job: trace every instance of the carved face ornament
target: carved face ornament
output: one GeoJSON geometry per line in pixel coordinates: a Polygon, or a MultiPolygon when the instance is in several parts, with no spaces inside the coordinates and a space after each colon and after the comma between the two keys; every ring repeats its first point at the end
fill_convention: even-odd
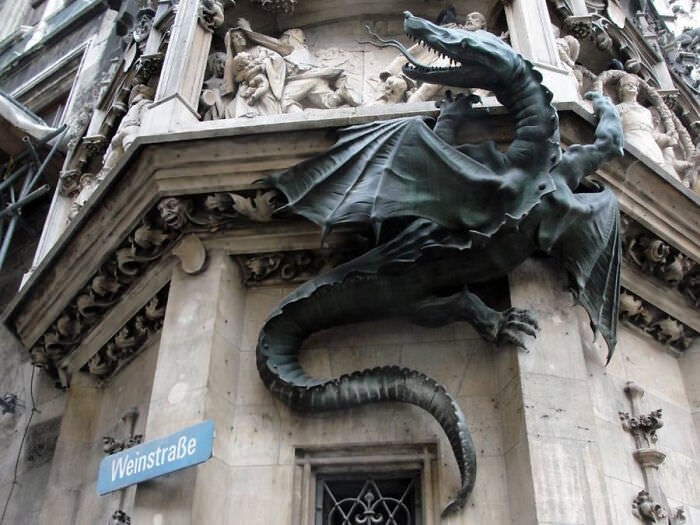
{"type": "Polygon", "coordinates": [[[477,12],[472,12],[467,15],[463,28],[470,31],[480,30],[486,28],[486,22],[485,18],[481,13],[477,12]]]}
{"type": "Polygon", "coordinates": [[[618,83],[618,95],[621,101],[630,102],[635,102],[638,95],[639,89],[638,84],[636,78],[630,75],[626,75],[621,78],[618,83]]]}
{"type": "Polygon", "coordinates": [[[239,30],[231,32],[231,43],[233,48],[237,53],[241,52],[245,50],[247,46],[247,40],[243,32],[239,30]]]}

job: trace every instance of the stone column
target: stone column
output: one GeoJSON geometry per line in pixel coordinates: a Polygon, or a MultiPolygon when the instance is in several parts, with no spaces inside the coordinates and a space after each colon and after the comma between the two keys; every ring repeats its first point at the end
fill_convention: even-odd
{"type": "Polygon", "coordinates": [[[554,94],[555,100],[559,102],[578,100],[576,81],[567,71],[562,69],[559,60],[550,18],[545,0],[513,0],[505,4],[505,10],[511,45],[517,51],[532,62],[543,76],[544,83],[554,94]]]}
{"type": "Polygon", "coordinates": [[[228,468],[227,461],[233,423],[242,317],[244,311],[245,291],[238,268],[229,256],[222,252],[213,252],[210,257],[207,268],[199,275],[188,275],[178,267],[173,273],[146,423],[145,440],[155,439],[208,419],[214,420],[215,434],[213,457],[205,463],[138,485],[135,498],[134,523],[181,525],[221,522],[225,511],[228,468]]]}
{"type": "Polygon", "coordinates": [[[80,522],[79,518],[82,495],[88,485],[95,482],[97,467],[100,458],[94,454],[96,441],[95,428],[101,406],[102,391],[96,383],[94,378],[86,374],[78,373],[73,376],[67,398],[48,482],[39,521],[43,525],[73,525],[80,522]]]}
{"type": "Polygon", "coordinates": [[[199,12],[200,0],[180,0],[171,31],[170,39],[162,67],[162,71],[153,104],[144,117],[141,128],[141,134],[151,134],[164,133],[184,128],[199,120],[197,110],[199,96],[204,79],[207,58],[210,50],[212,34],[199,23],[199,12]]]}
{"type": "Polygon", "coordinates": [[[573,306],[573,300],[567,289],[565,275],[553,264],[529,260],[510,275],[511,301],[514,306],[531,309],[538,316],[540,331],[529,352],[512,350],[506,355],[511,361],[506,368],[513,376],[510,387],[505,389],[503,395],[506,460],[511,514],[519,524],[570,523],[611,524],[601,458],[597,440],[596,426],[577,314],[573,306]]]}

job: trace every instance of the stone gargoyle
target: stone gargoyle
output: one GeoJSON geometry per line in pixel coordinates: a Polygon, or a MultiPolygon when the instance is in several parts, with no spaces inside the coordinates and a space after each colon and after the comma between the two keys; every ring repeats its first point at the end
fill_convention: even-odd
{"type": "Polygon", "coordinates": [[[413,117],[358,125],[341,130],[337,143],[328,151],[271,177],[270,183],[287,197],[285,209],[320,224],[323,236],[337,223],[365,223],[373,227],[378,245],[362,255],[303,284],[283,300],[264,323],[257,346],[257,366],[263,381],[273,394],[295,410],[313,412],[345,408],[383,401],[401,401],[419,406],[434,416],[446,433],[461,471],[461,488],[442,513],[448,514],[462,508],[473,487],[476,470],[475,452],[462,410],[444,387],[422,373],[396,366],[383,366],[329,379],[309,377],[300,365],[298,354],[303,341],[313,332],[338,325],[398,316],[426,326],[439,326],[455,321],[469,321],[486,340],[525,347],[526,335],[534,336],[539,326],[531,312],[522,309],[492,310],[467,286],[504,276],[537,250],[558,257],[571,276],[573,293],[589,314],[593,328],[602,332],[611,356],[616,340],[620,263],[619,211],[613,193],[589,182],[584,190],[580,180],[607,160],[622,153],[622,129],[611,101],[598,93],[588,94],[598,118],[595,143],[560,149],[558,116],[551,102],[552,96],[531,64],[490,32],[441,27],[405,12],[404,28],[408,36],[453,61],[451,67],[430,68],[417,63],[402,45],[394,41],[379,44],[397,46],[409,60],[402,72],[416,81],[492,91],[515,118],[515,138],[506,151],[501,153],[492,142],[457,145],[457,130],[467,121],[476,96],[449,96],[441,103],[439,118],[413,117]]]}

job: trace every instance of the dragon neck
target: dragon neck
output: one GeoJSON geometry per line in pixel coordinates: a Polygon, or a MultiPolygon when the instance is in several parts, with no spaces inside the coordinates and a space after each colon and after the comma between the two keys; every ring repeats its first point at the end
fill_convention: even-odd
{"type": "Polygon", "coordinates": [[[513,114],[515,121],[514,139],[506,153],[512,164],[529,168],[550,169],[558,162],[560,155],[558,118],[556,110],[552,104],[552,92],[542,84],[542,77],[529,61],[521,59],[515,64],[507,81],[499,83],[494,92],[498,100],[513,114]]]}

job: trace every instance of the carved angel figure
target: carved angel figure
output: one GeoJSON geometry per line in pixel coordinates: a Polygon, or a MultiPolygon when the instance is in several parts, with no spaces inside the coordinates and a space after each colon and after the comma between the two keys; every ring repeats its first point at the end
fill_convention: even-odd
{"type": "Polygon", "coordinates": [[[129,146],[137,137],[143,115],[148,104],[152,101],[154,94],[154,89],[143,84],[137,84],[132,89],[129,98],[129,108],[119,125],[116,132],[111,141],[103,158],[103,166],[97,176],[98,180],[103,179],[109,171],[113,168],[129,146]]]}
{"type": "Polygon", "coordinates": [[[616,108],[621,118],[625,141],[664,169],[668,173],[688,186],[692,186],[695,176],[694,172],[696,151],[689,133],[665,103],[657,91],[637,76],[621,71],[612,70],[603,72],[594,83],[593,90],[603,93],[607,83],[616,82],[616,93],[618,100],[616,108]],[[651,106],[645,107],[639,100],[641,95],[651,106]]]}

